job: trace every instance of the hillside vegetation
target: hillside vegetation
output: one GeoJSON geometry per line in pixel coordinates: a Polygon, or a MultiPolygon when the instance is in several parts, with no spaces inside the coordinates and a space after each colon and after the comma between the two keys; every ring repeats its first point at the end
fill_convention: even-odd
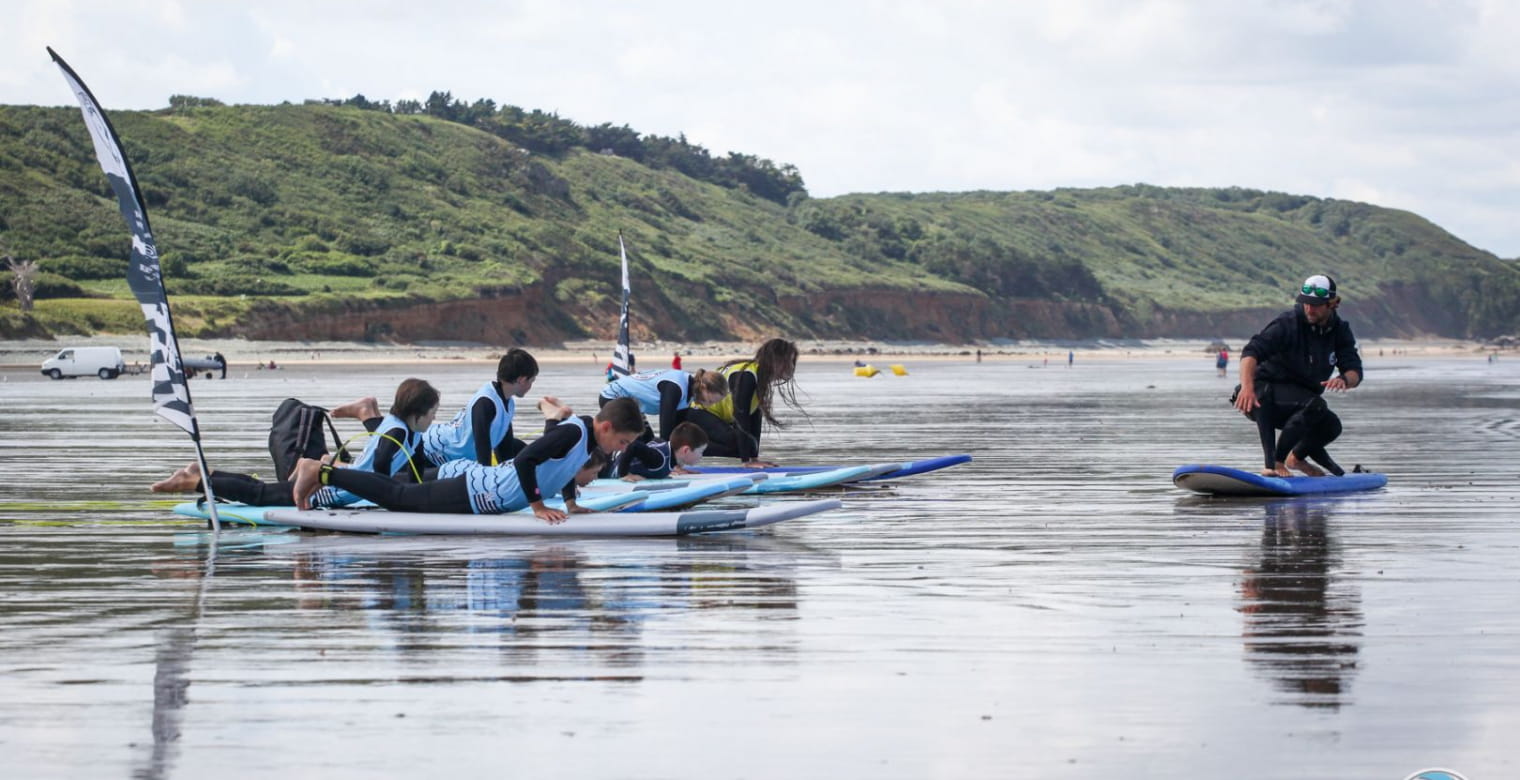
{"type": "MultiPolygon", "coordinates": [[[[619,230],[630,247],[637,338],[746,339],[762,336],[939,340],[1240,335],[1254,331],[1308,273],[1327,271],[1341,280],[1348,313],[1363,335],[1483,337],[1520,331],[1520,269],[1474,248],[1418,216],[1358,203],[1240,189],[1165,189],[1145,185],[1051,192],[857,195],[808,199],[796,169],[743,155],[715,158],[683,139],[645,138],[627,128],[587,128],[509,107],[453,116],[352,105],[223,106],[199,99],[177,99],[170,110],[111,113],[145,196],[182,335],[538,343],[611,335],[616,326],[619,230]],[[550,146],[520,128],[552,128],[550,146]]],[[[36,309],[22,313],[6,283],[0,303],[0,337],[140,329],[140,318],[126,288],[127,235],[76,108],[0,107],[0,250],[39,266],[36,309]]]]}

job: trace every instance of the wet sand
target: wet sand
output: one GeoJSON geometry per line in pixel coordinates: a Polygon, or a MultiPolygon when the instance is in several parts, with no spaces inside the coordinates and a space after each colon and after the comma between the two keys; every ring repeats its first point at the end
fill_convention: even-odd
{"type": "MultiPolygon", "coordinates": [[[[976,364],[969,359],[905,359],[909,376],[852,377],[846,360],[805,361],[799,376],[810,416],[765,439],[772,456],[800,462],[863,462],[970,451],[974,463],[883,489],[846,492],[845,509],[751,534],[680,540],[589,540],[373,538],[232,530],[214,539],[144,487],[192,457],[186,435],[149,414],[145,378],[49,382],[29,367],[0,371],[0,442],[8,477],[0,487],[0,738],[8,773],[21,777],[348,777],[495,774],[601,777],[1398,777],[1442,765],[1474,777],[1515,777],[1520,596],[1520,360],[1385,354],[1367,346],[1368,384],[1329,401],[1347,423],[1334,455],[1390,474],[1386,491],[1338,498],[1280,501],[1198,499],[1171,487],[1169,471],[1185,462],[1255,465],[1254,430],[1225,404],[1231,385],[1201,353],[1078,360],[1073,368],[1027,355],[976,364]]],[[[454,409],[490,374],[485,361],[330,364],[323,360],[191,384],[213,466],[267,473],[268,413],[287,395],[332,405],[362,394],[386,397],[402,376],[427,375],[454,409]]],[[[592,409],[599,366],[548,361],[535,390],[592,409]]]]}

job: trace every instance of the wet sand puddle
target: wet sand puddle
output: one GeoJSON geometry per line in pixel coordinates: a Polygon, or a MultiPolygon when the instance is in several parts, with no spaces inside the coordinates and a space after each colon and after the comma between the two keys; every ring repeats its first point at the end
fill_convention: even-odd
{"type": "MultiPolygon", "coordinates": [[[[1427,766],[1449,766],[1478,778],[1516,775],[1508,733],[1519,724],[1515,552],[1520,539],[1520,370],[1475,359],[1370,360],[1368,385],[1331,401],[1348,428],[1333,453],[1391,474],[1388,490],[1340,498],[1224,501],[1188,496],[1169,485],[1170,469],[1190,461],[1255,466],[1253,430],[1225,405],[1230,385],[1204,356],[1075,366],[937,362],[900,377],[853,378],[846,364],[805,364],[800,378],[810,416],[767,436],[767,449],[797,462],[870,462],[969,451],[974,463],[888,486],[846,490],[844,510],[782,524],[770,532],[694,538],[573,540],[364,537],[235,530],[212,537],[144,488],[192,457],[186,436],[151,417],[143,381],[50,381],[18,372],[1,382],[0,451],[8,476],[0,490],[0,743],[17,777],[267,775],[341,777],[516,771],[581,777],[1068,776],[1402,777],[1427,766]]],[[[398,379],[425,370],[452,412],[484,379],[481,366],[291,367],[191,385],[213,467],[268,473],[268,414],[287,395],[332,406],[362,393],[387,398],[398,379]]],[[[548,366],[533,391],[594,409],[595,367],[548,366]]],[[[536,428],[526,403],[518,430],[536,428]]]]}

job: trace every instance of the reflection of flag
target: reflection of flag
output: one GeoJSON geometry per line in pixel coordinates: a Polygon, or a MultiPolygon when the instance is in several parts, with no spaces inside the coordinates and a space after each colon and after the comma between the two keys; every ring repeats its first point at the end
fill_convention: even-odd
{"type": "Polygon", "coordinates": [[[93,95],[67,64],[49,47],[49,53],[78,99],[100,163],[118,200],[121,212],[132,234],[131,258],[127,277],[129,286],[143,311],[150,339],[151,391],[156,413],[183,429],[198,441],[198,429],[191,404],[161,274],[158,255],[139,190],[116,134],[93,95]]]}
{"type": "Polygon", "coordinates": [[[619,242],[622,276],[622,296],[618,340],[613,352],[613,371],[620,375],[627,375],[631,373],[632,356],[629,344],[629,310],[630,284],[627,255],[621,233],[619,233],[619,242]]]}

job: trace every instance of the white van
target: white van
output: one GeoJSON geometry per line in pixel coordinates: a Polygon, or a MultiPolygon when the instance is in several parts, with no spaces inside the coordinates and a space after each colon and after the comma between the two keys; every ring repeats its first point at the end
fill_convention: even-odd
{"type": "Polygon", "coordinates": [[[126,370],[120,349],[116,347],[77,347],[64,349],[41,364],[41,373],[56,380],[68,377],[95,375],[104,380],[113,379],[126,370]]]}

